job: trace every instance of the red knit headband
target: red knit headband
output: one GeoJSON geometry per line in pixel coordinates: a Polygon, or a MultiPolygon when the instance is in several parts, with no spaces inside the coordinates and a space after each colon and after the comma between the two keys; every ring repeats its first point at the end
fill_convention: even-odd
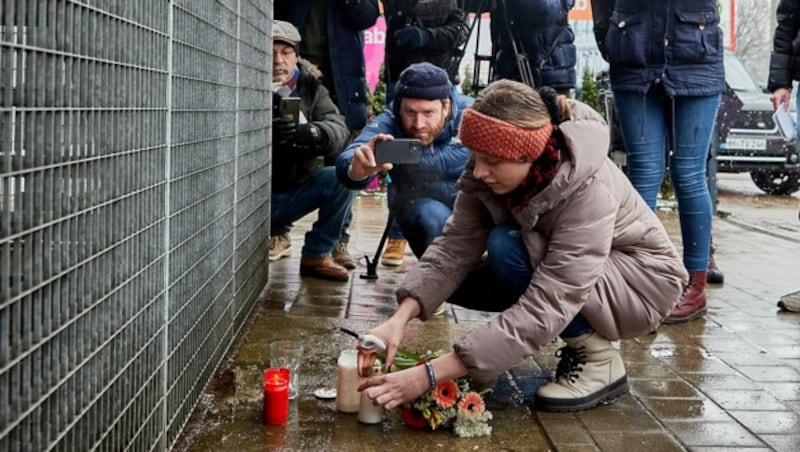
{"type": "Polygon", "coordinates": [[[472,108],[466,108],[462,114],[459,130],[459,137],[463,145],[474,151],[490,155],[501,159],[522,162],[531,162],[536,160],[543,151],[553,129],[551,121],[536,129],[520,127],[481,113],[472,108]]]}

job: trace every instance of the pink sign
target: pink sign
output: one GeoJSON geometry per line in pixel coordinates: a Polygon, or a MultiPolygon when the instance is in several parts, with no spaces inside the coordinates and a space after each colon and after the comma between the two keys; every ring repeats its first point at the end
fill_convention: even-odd
{"type": "Polygon", "coordinates": [[[380,16],[377,20],[375,25],[364,31],[364,51],[366,67],[366,78],[371,91],[374,91],[379,79],[380,71],[384,58],[384,49],[386,34],[386,24],[384,16],[380,16]]]}

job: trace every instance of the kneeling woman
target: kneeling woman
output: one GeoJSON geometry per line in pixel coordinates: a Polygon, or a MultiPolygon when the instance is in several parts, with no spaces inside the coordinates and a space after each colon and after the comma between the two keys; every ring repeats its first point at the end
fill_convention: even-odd
{"type": "Polygon", "coordinates": [[[492,321],[457,340],[451,353],[431,361],[430,371],[424,365],[368,379],[360,388],[388,410],[414,399],[430,387],[432,379],[443,381],[468,374],[481,382],[494,378],[560,335],[567,345],[562,350],[556,380],[539,388],[534,405],[541,410],[572,411],[587,409],[625,393],[629,389],[621,357],[609,341],[634,337],[653,331],[676,304],[689,278],[676,250],[661,223],[618,168],[607,158],[608,130],[601,116],[583,104],[568,100],[547,88],[539,92],[521,83],[501,79],[485,88],[472,107],[464,111],[458,136],[474,155],[459,182],[460,191],[445,229],[408,274],[397,293],[399,308],[390,319],[370,331],[388,344],[387,362],[391,362],[404,334],[406,323],[415,318],[428,319],[445,300],[472,309],[501,312],[492,321]]]}

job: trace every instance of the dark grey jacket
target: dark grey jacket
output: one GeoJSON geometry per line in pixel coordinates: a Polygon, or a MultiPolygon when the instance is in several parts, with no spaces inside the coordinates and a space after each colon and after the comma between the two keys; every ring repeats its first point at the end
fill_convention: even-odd
{"type": "Polygon", "coordinates": [[[774,46],[771,56],[768,89],[774,91],[779,88],[786,88],[791,90],[793,80],[800,80],[800,40],[800,0],[780,0],[777,10],[777,26],[774,36],[774,46]]]}
{"type": "Polygon", "coordinates": [[[298,64],[300,74],[296,94],[301,100],[301,110],[309,122],[315,123],[327,137],[327,145],[321,149],[315,148],[306,150],[294,147],[291,143],[283,147],[273,146],[272,153],[272,192],[281,193],[290,191],[301,185],[310,178],[317,169],[317,157],[334,159],[344,145],[349,134],[344,117],[340,115],[327,90],[321,83],[321,75],[314,65],[301,58],[298,64]]]}
{"type": "Polygon", "coordinates": [[[506,78],[521,81],[513,43],[517,45],[517,52],[527,55],[536,86],[549,86],[557,90],[565,90],[574,88],[576,83],[576,48],[574,44],[574,34],[568,22],[569,10],[574,6],[574,0],[507,0],[496,1],[491,11],[491,26],[494,75],[496,79],[506,78]]]}

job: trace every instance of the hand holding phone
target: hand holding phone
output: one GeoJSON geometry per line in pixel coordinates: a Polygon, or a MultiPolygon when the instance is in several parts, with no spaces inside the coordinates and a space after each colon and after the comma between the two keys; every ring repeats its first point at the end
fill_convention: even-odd
{"type": "Polygon", "coordinates": [[[296,124],[299,122],[300,114],[301,99],[298,97],[282,97],[279,102],[279,111],[280,117],[289,121],[296,124]]]}
{"type": "Polygon", "coordinates": [[[414,164],[419,163],[422,157],[422,146],[420,140],[416,139],[392,139],[394,140],[378,141],[375,144],[375,163],[410,164],[414,164]]]}

